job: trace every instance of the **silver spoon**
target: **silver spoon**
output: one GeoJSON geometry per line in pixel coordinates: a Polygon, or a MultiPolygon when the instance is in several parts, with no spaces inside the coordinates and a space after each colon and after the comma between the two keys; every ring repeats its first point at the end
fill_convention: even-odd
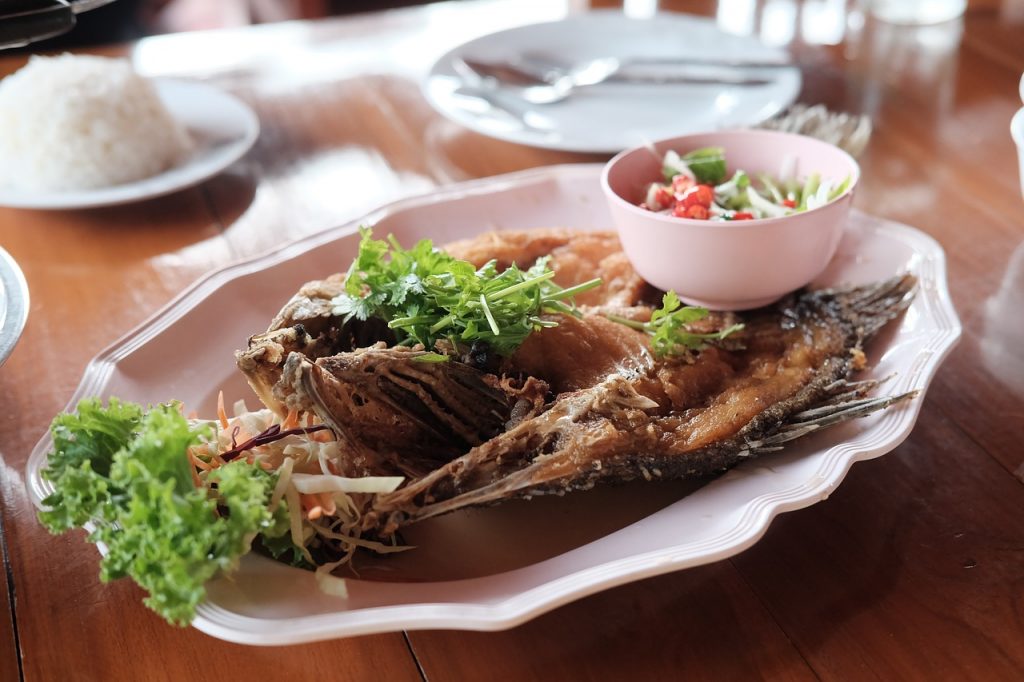
{"type": "Polygon", "coordinates": [[[579,88],[606,82],[663,84],[683,84],[745,86],[756,86],[771,84],[776,79],[762,77],[723,73],[707,76],[687,74],[641,75],[630,75],[620,74],[621,62],[614,58],[603,58],[591,60],[579,69],[560,71],[552,69],[534,70],[519,63],[505,62],[490,62],[462,56],[458,61],[468,69],[495,86],[510,86],[517,89],[516,94],[529,103],[539,105],[552,104],[565,100],[579,88]]]}

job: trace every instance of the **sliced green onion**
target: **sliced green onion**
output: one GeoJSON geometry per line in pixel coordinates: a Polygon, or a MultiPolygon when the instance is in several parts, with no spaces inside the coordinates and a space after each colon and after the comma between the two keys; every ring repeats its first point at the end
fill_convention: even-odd
{"type": "Polygon", "coordinates": [[[640,331],[647,331],[648,327],[648,323],[645,323],[612,314],[606,314],[605,317],[612,321],[640,331]]]}
{"type": "Polygon", "coordinates": [[[508,296],[516,292],[530,287],[542,282],[552,279],[555,275],[554,271],[549,271],[541,275],[528,279],[500,290],[489,295],[490,301],[495,301],[508,296]]]}
{"type": "Polygon", "coordinates": [[[435,324],[431,326],[429,330],[432,334],[437,332],[449,326],[453,323],[454,319],[454,315],[450,314],[438,320],[435,324]]]}
{"type": "Polygon", "coordinates": [[[829,193],[828,200],[831,201],[837,198],[843,194],[851,184],[851,176],[848,175],[838,186],[829,193]]]}
{"type": "Polygon", "coordinates": [[[821,179],[819,173],[813,173],[806,179],[801,191],[798,203],[798,210],[807,210],[809,198],[815,195],[819,188],[821,179]]]}
{"type": "Polygon", "coordinates": [[[773,203],[763,197],[751,186],[747,188],[747,194],[752,207],[756,209],[768,217],[780,217],[787,214],[787,208],[773,203]]]}
{"type": "Polygon", "coordinates": [[[528,319],[533,325],[544,328],[553,328],[559,326],[558,323],[551,320],[545,320],[542,318],[532,316],[528,319]]]}
{"type": "Polygon", "coordinates": [[[411,359],[415,362],[430,363],[442,363],[450,361],[450,356],[434,352],[429,352],[422,355],[417,356],[411,359]]]}
{"type": "MultiPolygon", "coordinates": [[[[773,201],[778,204],[781,204],[785,198],[780,190],[771,177],[765,173],[761,173],[758,177],[764,187],[771,196],[773,201]]],[[[748,197],[753,188],[748,186],[748,197]]]]}
{"type": "Polygon", "coordinates": [[[581,313],[575,308],[567,305],[559,301],[548,301],[544,303],[543,309],[546,311],[553,311],[558,312],[578,318],[582,317],[581,313]]]}
{"type": "Polygon", "coordinates": [[[545,302],[564,299],[594,288],[602,284],[601,278],[595,278],[586,282],[565,289],[561,289],[557,291],[542,297],[542,301],[545,302]]]}
{"type": "Polygon", "coordinates": [[[485,294],[480,294],[480,303],[491,330],[495,336],[500,336],[500,330],[494,318],[486,299],[485,294]]]}
{"type": "Polygon", "coordinates": [[[397,328],[429,323],[435,320],[435,316],[416,316],[412,317],[396,318],[387,323],[390,328],[397,328]]]}

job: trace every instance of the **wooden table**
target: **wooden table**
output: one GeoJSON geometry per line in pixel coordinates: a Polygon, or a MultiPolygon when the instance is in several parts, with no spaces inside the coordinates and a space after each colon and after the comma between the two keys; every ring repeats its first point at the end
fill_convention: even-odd
{"type": "MultiPolygon", "coordinates": [[[[745,25],[745,3],[722,3],[722,20],[751,27],[782,43],[788,35],[806,77],[801,101],[872,114],[876,125],[856,203],[863,210],[917,226],[940,240],[948,255],[951,292],[964,324],[964,338],[934,379],[913,435],[888,456],[856,466],[828,501],[778,518],[757,545],[733,559],[636,583],[578,601],[504,633],[434,631],[385,634],[286,648],[244,647],[168,626],[140,604],[142,592],[127,582],[99,584],[96,551],[77,534],[52,538],[36,521],[22,478],[28,452],[70,396],[90,358],[210,269],[350,219],[385,201],[447,183],[540,165],[600,159],[518,146],[482,137],[440,118],[421,96],[417,80],[436,55],[468,38],[512,25],[561,16],[582,3],[500,1],[455,3],[340,19],[155,38],[107,51],[132,54],[143,72],[203,77],[243,97],[258,111],[264,129],[255,150],[228,172],[202,186],[138,205],[88,211],[46,212],[0,209],[0,242],[22,265],[33,296],[26,334],[0,373],[4,570],[0,575],[9,597],[0,616],[0,680],[469,679],[1023,679],[1024,664],[1024,211],[1008,127],[1024,62],[1024,7],[1012,0],[973,3],[962,23],[908,30],[857,20],[823,23],[822,12],[845,3],[806,2],[797,15],[792,2],[761,3],[745,25]]],[[[715,2],[669,2],[673,8],[714,15],[715,2]]],[[[20,67],[22,58],[0,59],[0,75],[20,67]]]]}

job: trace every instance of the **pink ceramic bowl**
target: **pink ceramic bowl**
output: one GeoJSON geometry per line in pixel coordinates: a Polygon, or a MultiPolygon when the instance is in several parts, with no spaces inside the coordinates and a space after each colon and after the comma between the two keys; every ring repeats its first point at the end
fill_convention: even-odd
{"type": "Polygon", "coordinates": [[[743,310],[766,305],[814,280],[825,268],[835,252],[843,232],[859,175],[859,165],[849,154],[830,144],[800,135],[766,130],[738,130],[686,135],[654,143],[655,155],[648,146],[627,150],[614,157],[605,167],[600,181],[624,249],[638,273],[657,288],[675,291],[684,302],[719,310],[743,310]],[[730,176],[739,168],[754,177],[762,171],[776,177],[786,156],[795,156],[797,178],[816,172],[839,183],[849,175],[851,184],[840,197],[816,209],[779,218],[722,222],[677,218],[639,208],[648,184],[661,179],[661,158],[668,149],[683,153],[709,146],[723,146],[730,176]]]}

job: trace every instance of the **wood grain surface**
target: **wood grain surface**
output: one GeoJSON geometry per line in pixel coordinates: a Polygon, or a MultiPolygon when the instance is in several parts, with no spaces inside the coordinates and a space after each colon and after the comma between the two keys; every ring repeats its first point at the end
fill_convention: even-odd
{"type": "MultiPolygon", "coordinates": [[[[536,166],[604,158],[522,147],[472,133],[432,111],[417,83],[432,59],[468,38],[513,25],[554,18],[587,3],[485,0],[219,32],[162,36],[102,51],[130,56],[145,74],[199,77],[240,96],[258,112],[263,130],[255,149],[221,176],[169,197],[116,208],[54,212],[0,209],[0,244],[22,265],[33,296],[26,332],[0,373],[0,451],[3,457],[0,496],[5,540],[4,607],[0,607],[0,680],[344,679],[349,680],[606,680],[639,679],[1015,680],[1024,678],[1024,209],[1009,126],[1024,65],[1024,8],[1018,0],[972,2],[963,21],[921,28],[893,27],[859,15],[854,2],[662,2],[664,8],[710,15],[755,6],[751,26],[767,39],[778,39],[767,5],[791,7],[792,50],[804,73],[803,102],[872,115],[875,126],[855,204],[865,211],[920,227],[941,242],[948,256],[950,287],[965,336],[935,377],[914,433],[890,455],[856,466],[828,501],[778,518],[757,545],[730,560],[631,584],[580,600],[503,633],[436,631],[384,634],[285,648],[245,647],[169,626],[141,605],[142,591],[127,582],[99,583],[96,551],[78,534],[52,538],[37,522],[24,485],[26,455],[73,392],[88,360],[211,269],[348,220],[391,200],[449,183],[536,166]],[[813,19],[826,6],[849,12],[828,41],[813,19]]],[[[18,69],[24,57],[0,58],[0,76],[18,69]]]]}

